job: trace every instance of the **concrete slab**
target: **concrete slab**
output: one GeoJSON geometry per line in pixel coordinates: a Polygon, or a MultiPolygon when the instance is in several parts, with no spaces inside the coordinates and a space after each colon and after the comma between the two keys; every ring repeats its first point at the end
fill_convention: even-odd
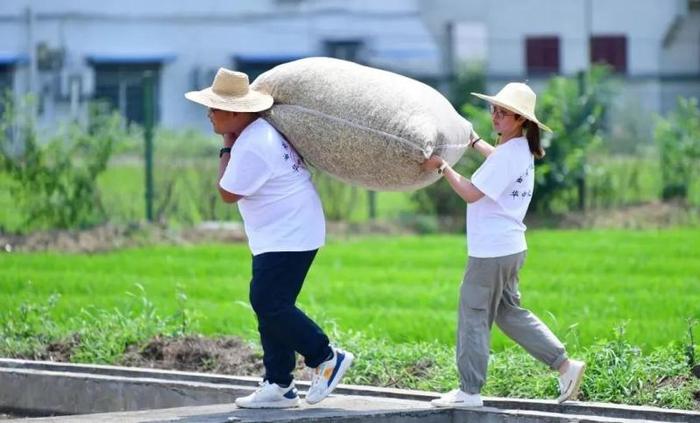
{"type": "MultiPolygon", "coordinates": [[[[438,409],[430,407],[425,402],[333,395],[318,405],[310,406],[303,404],[298,409],[284,410],[252,410],[240,409],[231,404],[116,413],[109,413],[32,419],[28,420],[9,420],[14,422],[37,423],[82,423],[93,422],[116,423],[160,423],[167,422],[190,423],[227,423],[231,422],[250,423],[292,422],[375,423],[528,423],[562,423],[576,422],[599,423],[625,423],[640,422],[636,420],[599,416],[574,416],[566,414],[516,410],[504,410],[487,407],[476,409],[438,409]]],[[[656,422],[651,420],[643,420],[649,422],[656,422]]]]}
{"type": "MultiPolygon", "coordinates": [[[[226,421],[232,417],[243,421],[289,421],[301,419],[317,421],[410,421],[415,418],[434,422],[493,421],[503,422],[524,421],[621,421],[640,420],[700,423],[700,413],[681,410],[671,410],[652,407],[635,407],[613,404],[568,402],[561,405],[552,400],[534,400],[499,398],[485,398],[486,408],[478,410],[438,410],[430,407],[429,400],[437,397],[438,393],[340,384],[333,397],[314,407],[303,407],[298,410],[269,412],[240,410],[231,405],[235,397],[248,394],[257,386],[258,378],[146,369],[0,359],[0,411],[18,415],[72,415],[56,421],[100,421],[116,418],[108,421],[165,421],[226,421]],[[111,413],[99,414],[100,418],[95,420],[96,413],[111,413]],[[261,420],[269,415],[271,420],[261,420]]],[[[308,387],[308,382],[301,381],[297,384],[302,392],[308,387]]]]}
{"type": "MultiPolygon", "coordinates": [[[[234,422],[281,422],[306,421],[328,422],[334,421],[374,421],[373,416],[379,419],[375,421],[418,421],[430,423],[442,423],[451,420],[452,410],[436,410],[424,402],[418,401],[352,396],[344,396],[332,395],[321,403],[311,407],[303,402],[299,408],[280,410],[258,410],[240,409],[232,404],[227,404],[129,412],[93,414],[30,419],[31,422],[60,423],[102,422],[107,423],[166,422],[170,421],[219,423],[234,422]]],[[[17,422],[23,420],[7,420],[17,422]]]]}

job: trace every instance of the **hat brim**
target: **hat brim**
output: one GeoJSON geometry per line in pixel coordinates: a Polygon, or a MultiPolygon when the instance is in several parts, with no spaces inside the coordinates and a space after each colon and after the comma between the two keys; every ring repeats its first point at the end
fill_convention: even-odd
{"type": "Polygon", "coordinates": [[[185,93],[185,98],[189,100],[205,106],[211,108],[235,112],[260,112],[268,109],[273,105],[274,101],[272,96],[250,89],[246,95],[237,97],[221,96],[217,94],[209,87],[202,90],[196,91],[192,91],[185,93]]]}
{"type": "Polygon", "coordinates": [[[522,116],[531,121],[535,123],[542,129],[549,132],[553,132],[551,129],[539,121],[535,116],[517,109],[510,105],[498,100],[496,97],[490,96],[483,94],[471,92],[471,94],[488,102],[496,105],[517,114],[522,116]]]}

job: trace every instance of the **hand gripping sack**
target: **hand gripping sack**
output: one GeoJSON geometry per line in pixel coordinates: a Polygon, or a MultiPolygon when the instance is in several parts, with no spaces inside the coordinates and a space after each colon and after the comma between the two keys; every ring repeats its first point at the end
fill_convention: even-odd
{"type": "Polygon", "coordinates": [[[274,98],[274,106],[262,116],[282,133],[308,163],[343,181],[375,190],[409,190],[424,187],[436,181],[439,177],[436,172],[423,172],[419,165],[434,152],[454,165],[465,151],[472,128],[471,123],[461,117],[440,93],[421,82],[393,73],[333,58],[316,57],[297,60],[280,65],[260,75],[252,84],[252,88],[268,93],[274,98]]]}

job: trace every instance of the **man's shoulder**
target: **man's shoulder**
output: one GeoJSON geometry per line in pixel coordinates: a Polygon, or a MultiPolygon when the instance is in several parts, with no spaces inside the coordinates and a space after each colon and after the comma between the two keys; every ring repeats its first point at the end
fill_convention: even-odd
{"type": "Polygon", "coordinates": [[[284,139],[282,135],[270,124],[266,120],[259,118],[249,124],[240,135],[240,139],[245,141],[241,143],[257,150],[277,147],[284,139]]]}
{"type": "Polygon", "coordinates": [[[247,129],[249,129],[257,135],[265,135],[269,137],[281,137],[281,135],[274,126],[273,126],[266,120],[260,117],[251,123],[247,129]]]}

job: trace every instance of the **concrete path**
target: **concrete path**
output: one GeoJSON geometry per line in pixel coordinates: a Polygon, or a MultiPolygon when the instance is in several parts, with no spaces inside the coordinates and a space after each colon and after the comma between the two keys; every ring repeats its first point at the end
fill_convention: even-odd
{"type": "MultiPolygon", "coordinates": [[[[594,422],[666,421],[700,423],[700,413],[647,407],[633,407],[613,404],[568,402],[561,405],[552,400],[534,400],[499,398],[485,398],[485,407],[478,409],[439,409],[431,407],[429,401],[437,397],[437,393],[340,384],[334,394],[319,404],[308,406],[303,400],[300,408],[289,410],[239,410],[233,403],[234,398],[251,392],[257,387],[257,378],[132,368],[0,359],[0,414],[50,416],[20,420],[2,420],[9,422],[194,422],[351,422],[391,423],[398,422],[449,423],[475,422],[479,423],[594,422]]],[[[309,384],[303,381],[296,384],[302,394],[309,384]]]]}
{"type": "MultiPolygon", "coordinates": [[[[113,423],[164,422],[168,421],[220,423],[229,422],[275,422],[298,421],[337,421],[348,418],[370,420],[372,415],[391,414],[401,422],[413,415],[421,417],[439,412],[430,408],[425,402],[353,396],[339,396],[335,395],[314,406],[308,406],[302,401],[300,408],[284,410],[252,410],[240,409],[232,404],[226,404],[130,412],[29,419],[32,423],[37,422],[67,423],[96,422],[113,423]]],[[[9,420],[15,422],[20,420],[9,420]]]]}

